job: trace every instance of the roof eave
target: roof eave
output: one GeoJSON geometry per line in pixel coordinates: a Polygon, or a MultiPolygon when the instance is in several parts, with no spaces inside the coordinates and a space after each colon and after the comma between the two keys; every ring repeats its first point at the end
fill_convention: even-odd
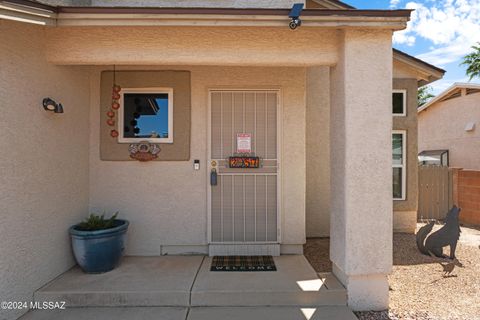
{"type": "Polygon", "coordinates": [[[461,89],[480,89],[480,84],[460,83],[454,83],[449,87],[432,99],[419,108],[418,107],[417,113],[419,113],[427,109],[447,96],[451,94],[454,90],[461,89]]]}
{"type": "Polygon", "coordinates": [[[418,80],[419,86],[423,86],[443,78],[446,71],[445,70],[428,63],[415,57],[401,51],[397,49],[393,49],[393,56],[396,60],[404,63],[410,66],[420,72],[424,76],[418,80]]]}
{"type": "MultiPolygon", "coordinates": [[[[3,18],[34,23],[39,19],[39,12],[43,24],[64,26],[118,26],[125,25],[132,26],[139,25],[143,26],[150,25],[177,25],[181,26],[190,25],[217,26],[284,26],[290,20],[288,17],[289,9],[261,9],[227,8],[168,8],[134,7],[56,7],[48,6],[29,0],[0,0],[0,7],[3,11],[3,18]]],[[[411,10],[353,10],[333,9],[317,10],[307,9],[302,12],[303,27],[334,27],[338,28],[347,27],[384,28],[395,30],[400,30],[405,28],[410,16],[411,10]]]]}
{"type": "MultiPolygon", "coordinates": [[[[92,13],[84,12],[75,13],[71,11],[65,12],[59,11],[57,19],[57,25],[62,26],[121,26],[125,25],[132,26],[159,26],[163,25],[176,26],[214,26],[219,27],[223,26],[272,27],[287,27],[290,20],[287,14],[264,14],[267,12],[261,12],[255,11],[245,15],[245,11],[222,14],[210,11],[205,11],[202,13],[176,13],[173,11],[165,11],[161,14],[144,12],[140,13],[117,13],[111,12],[107,13],[103,12],[92,13]]],[[[302,28],[317,27],[340,28],[354,27],[361,28],[380,28],[394,30],[400,30],[405,28],[409,18],[400,16],[398,17],[390,17],[370,15],[361,15],[324,14],[320,15],[310,15],[302,16],[302,28]]]]}

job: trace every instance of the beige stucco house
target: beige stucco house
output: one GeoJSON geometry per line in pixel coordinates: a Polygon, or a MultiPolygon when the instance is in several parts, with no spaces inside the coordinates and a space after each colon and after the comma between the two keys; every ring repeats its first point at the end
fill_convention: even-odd
{"type": "Polygon", "coordinates": [[[0,75],[2,145],[0,192],[2,204],[0,231],[1,253],[0,300],[24,300],[35,290],[73,265],[66,229],[92,211],[117,212],[131,222],[127,254],[145,256],[187,254],[301,254],[307,236],[331,236],[330,256],[335,274],[348,289],[348,303],[354,310],[381,309],[388,307],[388,275],[392,265],[392,230],[413,231],[416,215],[417,154],[416,87],[440,78],[444,71],[391,48],[393,32],[406,28],[410,10],[357,10],[336,0],[308,1],[301,15],[302,25],[295,30],[289,30],[291,5],[302,0],[262,1],[168,1],[48,1],[0,0],[0,75]],[[140,141],[158,145],[151,162],[132,159],[140,141]],[[259,168],[231,168],[230,157],[248,155],[260,163],[259,168]],[[64,114],[44,111],[42,99],[50,98],[63,105],[64,114]],[[119,104],[112,109],[112,85],[121,86],[119,104]],[[158,116],[156,122],[147,121],[152,114],[158,116]]]}
{"type": "Polygon", "coordinates": [[[439,164],[447,166],[475,170],[480,170],[480,134],[478,129],[480,118],[480,85],[473,83],[455,83],[418,109],[419,143],[420,161],[427,164],[439,164]]]}

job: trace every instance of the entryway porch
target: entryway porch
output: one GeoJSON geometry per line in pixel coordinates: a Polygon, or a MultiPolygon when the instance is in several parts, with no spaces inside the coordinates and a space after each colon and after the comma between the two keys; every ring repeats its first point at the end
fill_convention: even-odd
{"type": "Polygon", "coordinates": [[[83,319],[89,315],[97,319],[173,319],[277,319],[357,319],[347,306],[347,291],[331,273],[317,274],[302,254],[273,257],[278,271],[270,272],[210,272],[211,257],[197,256],[126,257],[120,267],[110,272],[102,274],[85,274],[78,267],[74,267],[34,293],[33,301],[65,301],[66,310],[42,311],[37,310],[27,314],[23,319],[27,320],[50,319],[83,319]]]}

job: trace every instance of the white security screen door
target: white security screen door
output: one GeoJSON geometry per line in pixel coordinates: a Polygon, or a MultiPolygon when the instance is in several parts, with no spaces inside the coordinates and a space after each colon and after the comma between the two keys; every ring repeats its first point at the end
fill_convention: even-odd
{"type": "Polygon", "coordinates": [[[210,243],[276,243],[278,239],[278,171],[277,122],[279,100],[278,92],[274,90],[249,91],[235,91],[213,90],[210,94],[210,170],[214,170],[217,174],[216,186],[210,183],[210,243]],[[246,156],[259,157],[260,168],[230,168],[228,159],[232,156],[246,156]]]}

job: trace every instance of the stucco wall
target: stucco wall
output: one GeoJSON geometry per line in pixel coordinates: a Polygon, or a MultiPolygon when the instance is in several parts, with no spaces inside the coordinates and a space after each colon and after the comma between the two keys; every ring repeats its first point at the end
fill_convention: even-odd
{"type": "MultiPolygon", "coordinates": [[[[45,59],[44,35],[45,31],[43,27],[0,20],[0,106],[1,110],[0,123],[1,130],[0,145],[2,152],[0,159],[0,244],[0,301],[32,301],[32,292],[71,267],[73,263],[67,229],[88,214],[88,175],[89,85],[88,74],[82,67],[59,67],[48,64],[45,59]],[[63,104],[65,114],[54,114],[43,111],[42,100],[48,96],[63,104]]],[[[14,319],[24,311],[12,311],[0,310],[0,319],[14,319]]]]}
{"type": "Polygon", "coordinates": [[[428,150],[449,149],[449,163],[450,167],[460,167],[466,169],[480,170],[480,93],[475,93],[440,102],[425,110],[418,114],[419,138],[419,151],[428,150]],[[465,127],[468,122],[475,122],[475,130],[469,132],[465,131],[465,127]]]}
{"type": "Polygon", "coordinates": [[[307,143],[306,150],[306,232],[308,237],[322,237],[329,236],[330,226],[330,112],[330,67],[313,67],[307,69],[307,94],[306,139],[307,143]]]}
{"type": "MultiPolygon", "coordinates": [[[[330,191],[330,125],[329,121],[330,113],[329,89],[324,85],[329,83],[329,67],[308,68],[307,75],[307,162],[306,227],[307,237],[328,237],[330,233],[330,205],[329,201],[330,191]]],[[[393,79],[393,89],[407,89],[407,115],[403,117],[393,117],[393,130],[407,130],[407,173],[406,200],[393,200],[393,224],[394,232],[414,232],[416,227],[418,195],[417,136],[417,114],[416,110],[417,102],[417,81],[414,73],[400,65],[393,63],[394,77],[400,77],[393,79]]]]}
{"type": "MultiPolygon", "coordinates": [[[[208,88],[230,87],[241,88],[281,88],[283,105],[283,154],[281,160],[282,180],[283,184],[282,213],[282,244],[303,244],[305,239],[305,68],[270,68],[178,67],[168,66],[169,70],[191,70],[192,103],[191,146],[190,161],[160,161],[147,163],[112,161],[101,161],[99,154],[99,130],[100,72],[106,68],[97,66],[91,75],[91,105],[90,202],[92,209],[107,212],[119,211],[121,216],[131,221],[127,254],[134,255],[157,255],[165,252],[165,247],[180,246],[201,252],[207,241],[207,178],[209,168],[206,163],[207,155],[207,118],[208,88]],[[200,159],[201,170],[193,171],[193,159],[200,159]]],[[[124,67],[120,69],[138,70],[142,67],[124,67]]],[[[163,69],[159,66],[145,68],[149,70],[163,69]]]]}
{"type": "Polygon", "coordinates": [[[49,61],[60,64],[129,65],[154,65],[160,62],[165,65],[179,65],[278,66],[333,65],[337,60],[337,34],[334,30],[309,28],[300,28],[294,32],[287,28],[272,28],[268,27],[250,28],[223,27],[219,28],[207,27],[165,27],[65,27],[48,29],[48,55],[49,61]]]}
{"type": "Polygon", "coordinates": [[[393,200],[394,220],[393,228],[395,232],[405,232],[414,233],[416,227],[418,200],[418,162],[417,158],[418,150],[417,99],[417,79],[393,79],[393,89],[403,89],[407,90],[407,109],[406,116],[393,116],[393,130],[405,130],[407,143],[406,154],[406,196],[405,200],[393,200]]]}
{"type": "Polygon", "coordinates": [[[391,33],[387,31],[357,30],[348,30],[343,33],[343,42],[340,48],[340,63],[331,71],[331,107],[330,120],[331,146],[330,150],[331,166],[331,211],[330,224],[331,228],[330,257],[334,266],[333,271],[348,289],[348,305],[355,310],[382,310],[388,307],[388,285],[387,274],[391,271],[392,261],[392,181],[386,177],[391,177],[392,163],[391,139],[392,121],[391,109],[392,97],[392,66],[391,33]]]}

